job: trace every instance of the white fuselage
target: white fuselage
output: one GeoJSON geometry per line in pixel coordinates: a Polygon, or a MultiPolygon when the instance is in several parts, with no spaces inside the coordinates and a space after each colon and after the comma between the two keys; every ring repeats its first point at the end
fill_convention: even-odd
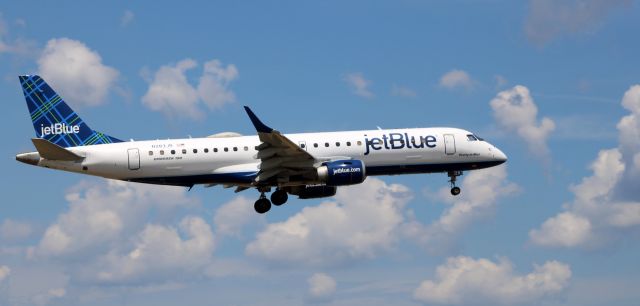
{"type": "MultiPolygon", "coordinates": [[[[260,168],[260,160],[256,159],[257,147],[261,142],[257,136],[235,136],[200,138],[136,141],[67,148],[72,152],[85,158],[80,162],[39,159],[38,166],[116,179],[149,183],[188,186],[196,184],[229,184],[250,186],[260,168]]],[[[472,170],[493,166],[504,162],[507,158],[501,151],[486,141],[473,140],[469,131],[453,128],[417,128],[410,129],[376,130],[337,132],[289,134],[284,135],[319,160],[354,159],[363,161],[367,175],[387,175],[472,170]]]]}

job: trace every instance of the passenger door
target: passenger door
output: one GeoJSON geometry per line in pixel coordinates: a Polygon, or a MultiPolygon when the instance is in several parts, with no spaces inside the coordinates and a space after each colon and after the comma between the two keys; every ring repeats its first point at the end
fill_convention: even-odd
{"type": "Polygon", "coordinates": [[[128,149],[128,166],[130,170],[136,170],[140,169],[140,157],[139,150],[137,149],[128,149]]]}
{"type": "Polygon", "coordinates": [[[455,154],[456,150],[455,142],[455,138],[453,134],[444,134],[445,151],[446,155],[451,155],[455,154]]]}

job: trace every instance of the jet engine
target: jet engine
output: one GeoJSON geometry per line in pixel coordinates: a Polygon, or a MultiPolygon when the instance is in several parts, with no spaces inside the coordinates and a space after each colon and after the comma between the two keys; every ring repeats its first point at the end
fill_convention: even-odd
{"type": "Polygon", "coordinates": [[[357,184],[361,183],[365,180],[366,176],[364,163],[360,160],[339,160],[328,162],[317,168],[318,180],[328,186],[340,186],[357,184]]]}

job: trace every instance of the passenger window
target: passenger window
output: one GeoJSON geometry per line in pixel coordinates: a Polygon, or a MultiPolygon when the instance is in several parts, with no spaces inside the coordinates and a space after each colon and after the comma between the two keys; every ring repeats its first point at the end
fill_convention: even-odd
{"type": "Polygon", "coordinates": [[[477,140],[475,136],[470,134],[468,136],[467,134],[468,141],[475,141],[477,140]]]}
{"type": "Polygon", "coordinates": [[[196,154],[197,153],[197,149],[193,149],[193,153],[196,154]]]}
{"type": "Polygon", "coordinates": [[[317,148],[318,146],[318,144],[316,143],[314,143],[314,147],[317,148]]]}
{"type": "Polygon", "coordinates": [[[218,152],[218,148],[213,148],[213,152],[216,153],[218,152]]]}
{"type": "Polygon", "coordinates": [[[173,155],[177,152],[175,150],[171,150],[171,154],[173,155]]]}
{"type": "Polygon", "coordinates": [[[347,147],[348,146],[351,146],[351,142],[347,141],[349,142],[346,142],[347,147]]]}
{"type": "Polygon", "coordinates": [[[336,142],[336,147],[339,147],[340,146],[340,142],[336,142]]]}
{"type": "Polygon", "coordinates": [[[205,153],[208,153],[209,151],[208,147],[207,149],[206,147],[204,150],[205,153]]]}
{"type": "Polygon", "coordinates": [[[238,148],[237,147],[233,147],[233,151],[238,151],[238,148]]]}
{"type": "Polygon", "coordinates": [[[224,150],[226,152],[228,152],[228,147],[225,147],[224,150]]]}
{"type": "Polygon", "coordinates": [[[360,146],[362,145],[362,142],[361,141],[357,141],[357,145],[360,146]]]}
{"type": "Polygon", "coordinates": [[[329,143],[327,143],[329,142],[325,143],[325,147],[329,147],[329,143]]]}
{"type": "Polygon", "coordinates": [[[164,155],[164,150],[160,150],[159,153],[160,151],[160,155],[164,155]]]}
{"type": "Polygon", "coordinates": [[[149,156],[153,156],[153,151],[149,151],[149,156]]]}
{"type": "Polygon", "coordinates": [[[301,145],[300,143],[300,147],[304,149],[306,146],[303,142],[301,145]]]}
{"type": "Polygon", "coordinates": [[[187,152],[187,150],[186,149],[182,149],[182,154],[186,154],[187,152]]]}
{"type": "Polygon", "coordinates": [[[244,151],[248,151],[248,146],[244,146],[244,151]]]}

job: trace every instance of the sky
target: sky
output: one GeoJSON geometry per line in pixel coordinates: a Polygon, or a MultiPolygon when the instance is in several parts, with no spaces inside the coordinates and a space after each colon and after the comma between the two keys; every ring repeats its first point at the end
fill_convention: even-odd
{"type": "Polygon", "coordinates": [[[367,305],[636,305],[640,299],[640,190],[640,75],[638,71],[640,3],[631,0],[431,1],[401,0],[397,1],[310,1],[102,2],[66,1],[35,3],[14,0],[0,5],[0,98],[6,111],[0,180],[0,305],[11,305],[367,305]],[[255,132],[241,106],[249,104],[265,123],[285,133],[367,129],[448,126],[469,129],[500,148],[510,157],[506,165],[467,173],[460,178],[461,196],[450,197],[446,174],[370,177],[361,185],[341,188],[335,198],[296,200],[258,216],[252,206],[259,193],[251,189],[235,195],[231,189],[195,187],[191,189],[120,182],[39,168],[15,162],[15,154],[34,150],[30,140],[34,134],[17,76],[38,73],[95,129],[125,140],[198,137],[229,131],[252,136],[255,132]]]}

